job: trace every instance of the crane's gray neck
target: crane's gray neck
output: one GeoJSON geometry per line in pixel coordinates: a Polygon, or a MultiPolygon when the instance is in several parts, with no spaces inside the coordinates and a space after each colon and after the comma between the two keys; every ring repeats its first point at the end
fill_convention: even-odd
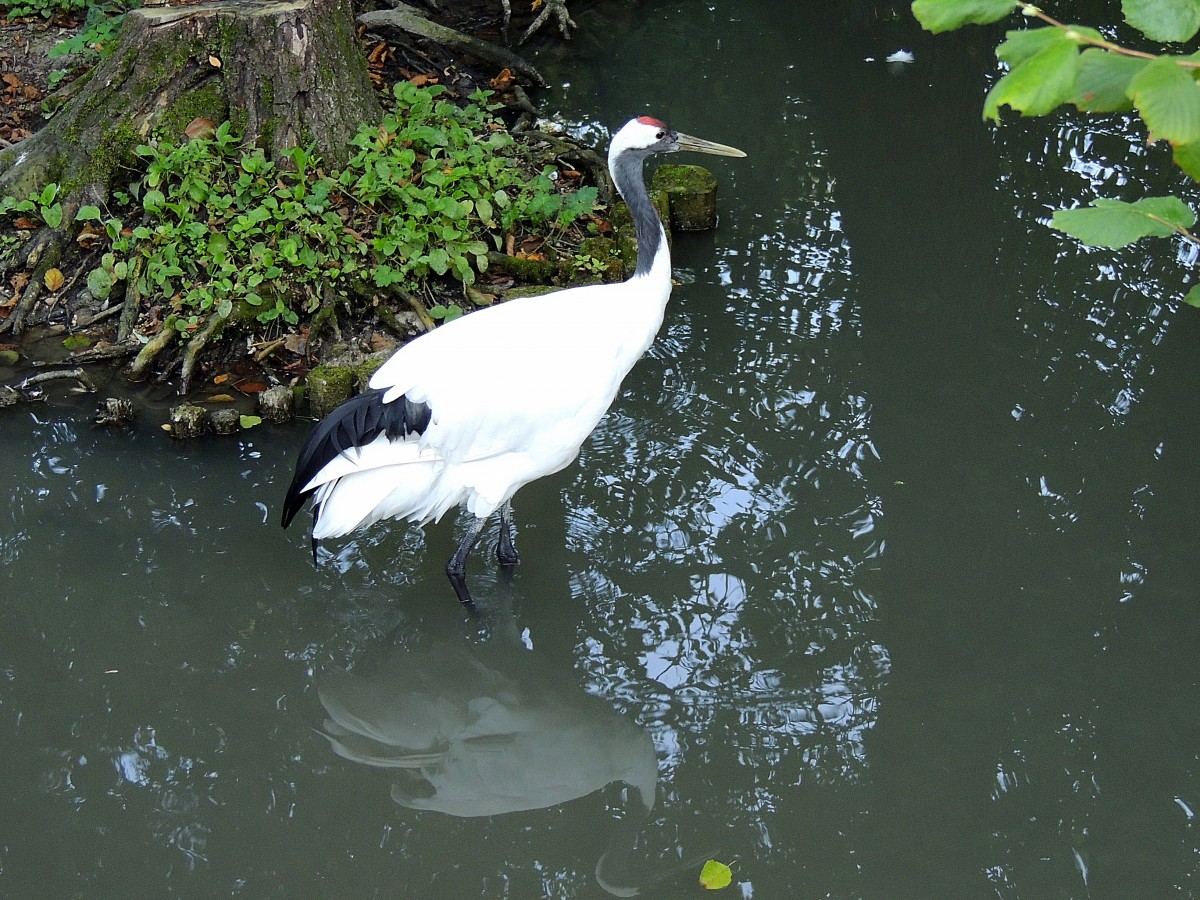
{"type": "Polygon", "coordinates": [[[658,254],[666,251],[665,234],[661,220],[646,189],[643,174],[643,157],[627,152],[619,156],[612,165],[612,175],[617,188],[629,208],[634,225],[637,242],[637,262],[634,277],[649,275],[658,254]]]}

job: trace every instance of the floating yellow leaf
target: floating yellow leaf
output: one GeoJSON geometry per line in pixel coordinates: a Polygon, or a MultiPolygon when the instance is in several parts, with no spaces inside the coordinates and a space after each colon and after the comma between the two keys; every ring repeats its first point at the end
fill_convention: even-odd
{"type": "Polygon", "coordinates": [[[726,887],[731,883],[732,875],[730,867],[720,862],[713,860],[708,860],[703,867],[699,879],[701,886],[708,890],[714,890],[726,887]]]}
{"type": "Polygon", "coordinates": [[[51,268],[44,273],[44,283],[48,291],[54,292],[60,289],[64,282],[64,277],[62,272],[56,268],[51,268]]]}

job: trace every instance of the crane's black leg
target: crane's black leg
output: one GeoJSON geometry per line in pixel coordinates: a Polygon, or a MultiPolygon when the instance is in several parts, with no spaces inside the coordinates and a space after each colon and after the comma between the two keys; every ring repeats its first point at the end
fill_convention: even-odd
{"type": "Polygon", "coordinates": [[[515,547],[513,536],[513,510],[510,502],[506,501],[500,508],[500,526],[499,539],[496,550],[496,554],[501,566],[507,568],[513,567],[519,563],[519,555],[515,547]]]}
{"type": "Polygon", "coordinates": [[[465,575],[466,561],[478,541],[486,520],[477,518],[472,521],[466,534],[447,564],[446,573],[461,603],[474,613],[475,607],[466,584],[465,575]]]}

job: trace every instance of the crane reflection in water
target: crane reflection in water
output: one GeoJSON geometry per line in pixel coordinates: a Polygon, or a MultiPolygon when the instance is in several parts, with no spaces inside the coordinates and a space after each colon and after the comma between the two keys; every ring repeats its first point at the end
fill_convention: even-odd
{"type": "Polygon", "coordinates": [[[551,807],[586,796],[616,782],[625,783],[626,813],[613,827],[594,871],[599,885],[614,896],[633,897],[649,884],[702,865],[704,855],[667,864],[650,873],[631,857],[641,829],[655,803],[659,767],[651,734],[602,699],[581,689],[569,669],[560,671],[517,642],[500,641],[474,646],[439,643],[394,651],[367,675],[337,670],[318,680],[318,694],[327,716],[322,731],[336,754],[353,762],[395,770],[390,797],[401,806],[465,818],[490,816],[551,807]]]}

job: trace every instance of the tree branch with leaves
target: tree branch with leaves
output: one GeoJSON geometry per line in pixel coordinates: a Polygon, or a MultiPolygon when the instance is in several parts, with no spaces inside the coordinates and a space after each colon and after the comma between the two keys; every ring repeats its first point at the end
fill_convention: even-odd
{"type": "MultiPolygon", "coordinates": [[[[992,24],[1018,12],[1041,25],[1008,31],[995,54],[1008,69],[985,96],[983,119],[1000,123],[1002,106],[1026,116],[1043,116],[1068,105],[1090,114],[1135,112],[1147,129],[1148,142],[1167,141],[1172,148],[1174,164],[1195,181],[1200,181],[1200,85],[1196,80],[1200,54],[1157,54],[1120,46],[1091,27],[1062,23],[1024,0],[914,0],[911,10],[924,28],[937,34],[971,24],[992,24]]],[[[1194,210],[1177,197],[1150,197],[1131,203],[1101,197],[1086,207],[1054,212],[1050,225],[1093,247],[1121,248],[1144,237],[1179,235],[1198,245],[1200,241],[1190,230],[1197,220],[1194,210]]],[[[1124,0],[1122,7],[1127,23],[1153,41],[1167,43],[1189,41],[1200,29],[1200,0],[1124,0]]],[[[1189,304],[1200,307],[1199,284],[1184,297],[1189,304]]]]}

